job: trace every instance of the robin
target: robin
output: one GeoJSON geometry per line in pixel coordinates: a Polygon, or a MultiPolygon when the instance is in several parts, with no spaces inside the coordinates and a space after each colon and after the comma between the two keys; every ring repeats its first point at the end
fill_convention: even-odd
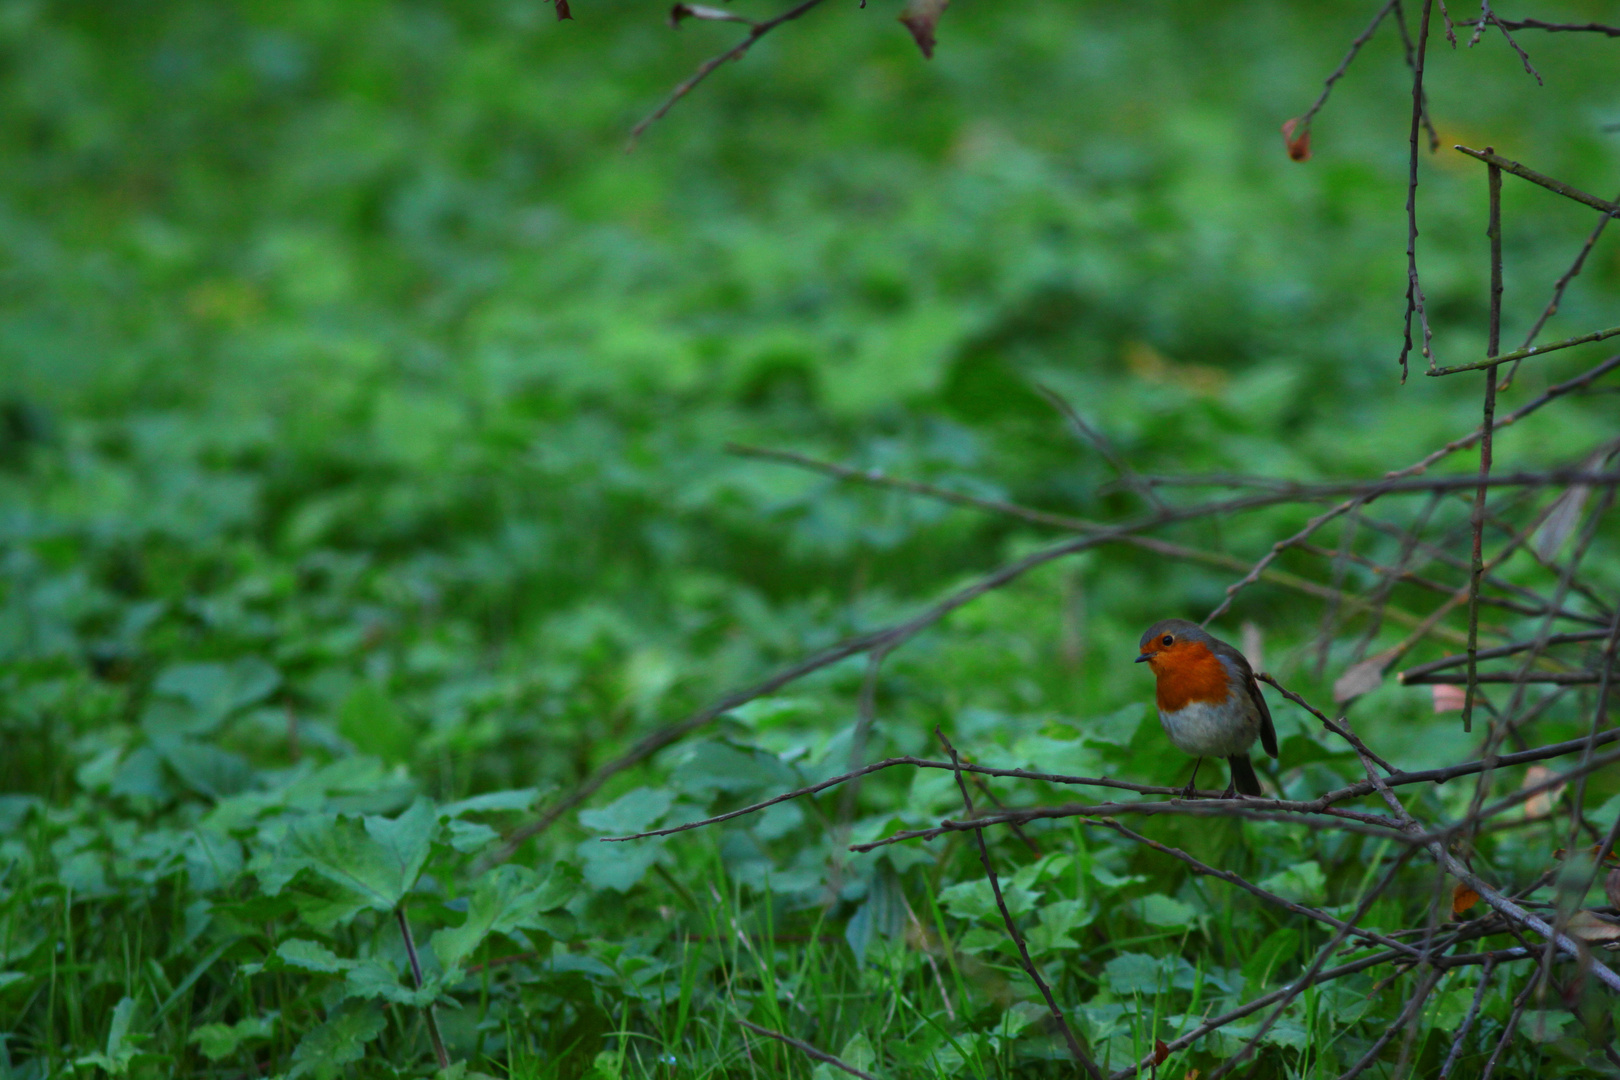
{"type": "Polygon", "coordinates": [[[1198,759],[1182,797],[1194,798],[1196,774],[1204,756],[1227,757],[1232,780],[1222,797],[1231,798],[1235,792],[1258,797],[1263,792],[1247,753],[1257,737],[1268,755],[1275,758],[1278,752],[1272,718],[1249,662],[1238,649],[1213,637],[1193,622],[1169,618],[1154,624],[1142,635],[1136,662],[1147,662],[1156,676],[1156,702],[1162,727],[1175,747],[1198,759]]]}

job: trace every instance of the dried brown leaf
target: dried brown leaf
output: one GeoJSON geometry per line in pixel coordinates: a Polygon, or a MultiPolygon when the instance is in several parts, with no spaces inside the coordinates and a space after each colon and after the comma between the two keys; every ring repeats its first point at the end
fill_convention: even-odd
{"type": "Polygon", "coordinates": [[[1389,662],[1390,654],[1385,652],[1363,660],[1346,670],[1334,684],[1334,701],[1340,703],[1355,698],[1378,688],[1383,682],[1385,668],[1389,662]]]}
{"type": "Polygon", "coordinates": [[[1433,684],[1432,688],[1433,710],[1436,714],[1452,711],[1460,711],[1464,706],[1466,698],[1465,688],[1449,684],[1433,684]]]}
{"type": "Polygon", "coordinates": [[[677,3],[670,9],[669,20],[671,25],[677,27],[686,17],[709,21],[740,22],[752,24],[752,21],[725,9],[695,4],[677,3]]]}
{"type": "Polygon", "coordinates": [[[558,21],[573,19],[569,5],[569,0],[553,0],[558,21]]]}
{"type": "Polygon", "coordinates": [[[1294,118],[1285,122],[1281,129],[1289,157],[1296,162],[1305,162],[1311,158],[1310,131],[1308,126],[1304,127],[1296,137],[1295,132],[1299,125],[1299,118],[1294,118]]]}
{"type": "MultiPolygon", "coordinates": [[[[1565,789],[1566,784],[1558,784],[1553,787],[1537,793],[1526,800],[1524,807],[1524,816],[1528,821],[1547,817],[1551,814],[1554,805],[1565,789]]],[[[1521,790],[1533,787],[1553,779],[1556,774],[1553,770],[1543,765],[1537,764],[1527,768],[1521,790]]]]}
{"type": "Polygon", "coordinates": [[[925,57],[931,59],[935,46],[935,31],[940,18],[948,6],[949,0],[910,0],[898,18],[908,29],[925,57]]]}
{"type": "Polygon", "coordinates": [[[1454,888],[1452,900],[1452,916],[1458,916],[1472,907],[1480,900],[1479,894],[1465,883],[1458,882],[1454,888]]]}
{"type": "Polygon", "coordinates": [[[1620,940],[1620,924],[1588,910],[1581,910],[1574,913],[1569,920],[1566,929],[1567,933],[1578,940],[1590,943],[1606,942],[1620,940]]]}
{"type": "Polygon", "coordinates": [[[1155,1044],[1153,1062],[1155,1066],[1162,1063],[1167,1059],[1170,1054],[1170,1050],[1168,1045],[1163,1039],[1155,1039],[1155,1044]]]}
{"type": "Polygon", "coordinates": [[[1620,869],[1609,870],[1604,880],[1604,892],[1611,906],[1620,908],[1620,869]]]}

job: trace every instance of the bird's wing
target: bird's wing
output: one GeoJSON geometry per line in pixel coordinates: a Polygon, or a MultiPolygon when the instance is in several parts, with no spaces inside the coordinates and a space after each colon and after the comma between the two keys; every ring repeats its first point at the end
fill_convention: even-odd
{"type": "Polygon", "coordinates": [[[1235,668],[1258,712],[1260,720],[1260,741],[1265,752],[1272,758],[1278,757],[1278,747],[1273,721],[1266,701],[1260,689],[1258,681],[1248,660],[1239,650],[1222,643],[1221,654],[1235,668]]]}

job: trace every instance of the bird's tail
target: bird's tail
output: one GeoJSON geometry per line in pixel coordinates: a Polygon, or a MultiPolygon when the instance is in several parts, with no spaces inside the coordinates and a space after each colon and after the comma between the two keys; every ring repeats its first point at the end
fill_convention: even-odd
{"type": "Polygon", "coordinates": [[[1239,793],[1254,796],[1260,796],[1262,791],[1260,783],[1249,758],[1245,753],[1228,757],[1233,784],[1239,793]]]}

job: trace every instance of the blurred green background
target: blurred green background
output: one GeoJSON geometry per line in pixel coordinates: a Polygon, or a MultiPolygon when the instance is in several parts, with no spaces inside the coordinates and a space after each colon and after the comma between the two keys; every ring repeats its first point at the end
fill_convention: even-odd
{"type": "MultiPolygon", "coordinates": [[[[1119,517],[1137,504],[1033,389],[1058,389],[1142,470],[1336,478],[1400,468],[1478,423],[1477,379],[1398,381],[1409,81],[1393,26],[1380,30],[1314,124],[1314,160],[1290,162],[1277,129],[1308,106],[1374,8],[1344,1],[955,4],[925,62],[886,1],[826,4],[718,72],[625,154],[628,128],[740,28],[690,21],[672,32],[661,4],[576,0],[569,23],[535,0],[16,2],[0,5],[0,782],[18,838],[6,852],[15,983],[0,982],[0,1013],[15,1007],[11,1056],[69,1058],[103,1046],[110,1005],[133,994],[117,963],[66,991],[24,926],[84,852],[104,869],[76,884],[118,916],[80,914],[107,959],[141,926],[176,984],[203,935],[166,937],[191,894],[149,895],[119,875],[120,829],[189,828],[222,798],[275,787],[309,761],[377,760],[405,798],[572,785],[638,735],[840,635],[878,625],[1046,538],[1040,531],[726,455],[727,440],[784,447],[1080,516],[1119,517]],[[149,716],[167,687],[175,700],[221,699],[206,777],[166,752],[149,716]]],[[[892,660],[881,688],[878,750],[925,751],[935,722],[982,747],[1145,701],[1144,673],[1128,663],[1140,628],[1160,616],[1202,617],[1235,574],[1101,551],[1053,566],[966,611],[892,660]]],[[[1431,41],[1430,103],[1444,148],[1421,162],[1421,261],[1443,364],[1483,356],[1486,285],[1483,169],[1448,147],[1484,144],[1592,192],[1612,194],[1619,165],[1613,43],[1580,35],[1520,35],[1547,81],[1538,87],[1497,34],[1457,51],[1431,41]]],[[[1593,223],[1589,213],[1511,178],[1505,188],[1506,342],[1515,347],[1593,223]]],[[[733,724],[728,737],[838,765],[847,751],[858,661],[733,724]]],[[[1320,688],[1343,666],[1292,651],[1319,623],[1317,604],[1263,586],[1246,593],[1220,632],[1256,621],[1273,668],[1320,688]]],[[[1503,436],[1499,461],[1565,460],[1613,432],[1614,400],[1596,396],[1503,436]]],[[[1541,340],[1615,323],[1620,251],[1606,238],[1541,340]]],[[[1303,517],[1281,509],[1182,530],[1177,537],[1254,559],[1303,517]]],[[[1513,407],[1603,355],[1590,347],[1526,364],[1504,407],[1513,407]]],[[[1390,736],[1412,766],[1465,751],[1447,720],[1443,737],[1390,736]]],[[[571,817],[524,859],[545,864],[585,836],[571,817]]],[[[1421,717],[1426,695],[1386,689],[1380,717],[1421,717]]],[[[1563,2],[1536,15],[1586,21],[1611,5],[1563,2]]],[[[600,1044],[558,1037],[551,1051],[590,1062],[600,1044]]],[[[906,802],[899,780],[867,786],[875,807],[906,802]]],[[[673,758],[604,792],[602,803],[668,770],[673,758]]]]}

